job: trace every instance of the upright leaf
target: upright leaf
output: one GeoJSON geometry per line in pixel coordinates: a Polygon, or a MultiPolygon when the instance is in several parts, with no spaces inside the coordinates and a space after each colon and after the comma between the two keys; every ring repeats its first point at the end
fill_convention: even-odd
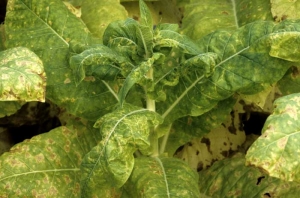
{"type": "Polygon", "coordinates": [[[155,53],[152,58],[150,58],[146,61],[142,62],[134,69],[131,72],[126,78],[121,89],[120,90],[118,94],[118,96],[121,106],[122,106],[129,91],[134,84],[143,79],[144,79],[147,73],[153,66],[154,62],[160,58],[161,56],[161,54],[155,53]]]}
{"type": "Polygon", "coordinates": [[[0,52],[0,71],[1,75],[0,86],[0,100],[3,101],[38,101],[45,102],[46,75],[44,69],[43,64],[39,58],[31,51],[26,48],[21,47],[17,47],[0,52]]]}
{"type": "Polygon", "coordinates": [[[140,13],[141,17],[140,22],[141,25],[146,26],[151,30],[153,28],[153,24],[152,17],[151,13],[145,2],[143,0],[139,0],[139,5],[140,13]]]}
{"type": "Polygon", "coordinates": [[[72,126],[55,128],[48,133],[39,135],[16,145],[8,152],[0,156],[0,197],[75,197],[80,197],[80,180],[81,176],[80,171],[80,164],[83,157],[96,143],[100,138],[92,127],[90,123],[85,124],[80,124],[77,119],[77,124],[72,126]]]}
{"type": "Polygon", "coordinates": [[[248,151],[246,157],[248,165],[253,165],[263,169],[271,176],[276,177],[288,181],[300,181],[300,172],[299,168],[300,162],[293,157],[298,156],[300,151],[298,142],[299,142],[300,137],[298,119],[300,115],[300,95],[298,93],[278,98],[274,103],[275,108],[273,113],[268,118],[262,130],[262,134],[251,146],[248,151]]]}
{"type": "Polygon", "coordinates": [[[132,171],[134,164],[134,158],[133,154],[138,148],[143,150],[148,148],[150,144],[148,138],[150,131],[150,126],[157,125],[162,122],[161,117],[154,112],[144,109],[142,109],[128,105],[124,105],[124,107],[106,115],[101,118],[95,123],[95,127],[99,129],[104,139],[85,156],[81,165],[82,178],[81,185],[82,192],[84,197],[91,197],[99,195],[112,187],[119,188],[127,181],[132,171]]]}
{"type": "Polygon", "coordinates": [[[194,198],[200,196],[197,185],[198,181],[198,177],[197,173],[190,168],[183,161],[173,158],[159,158],[139,158],[135,159],[135,164],[131,175],[128,181],[124,187],[124,190],[129,193],[133,197],[140,197],[151,198],[149,197],[166,198],[177,197],[194,198]]]}
{"type": "Polygon", "coordinates": [[[114,95],[114,89],[106,83],[94,78],[86,78],[77,88],[75,83],[73,73],[69,66],[68,59],[70,50],[74,51],[78,43],[85,46],[99,43],[99,41],[91,37],[87,28],[80,19],[79,19],[68,10],[61,0],[45,0],[35,1],[31,0],[27,1],[23,0],[9,0],[7,7],[7,11],[5,21],[5,29],[7,37],[7,47],[24,46],[34,51],[40,58],[43,62],[47,76],[47,93],[46,97],[55,103],[64,107],[70,112],[79,116],[82,116],[91,120],[96,120],[100,116],[111,110],[112,106],[116,104],[117,100],[114,95]]]}
{"type": "Polygon", "coordinates": [[[153,52],[153,36],[152,29],[149,29],[149,27],[140,25],[138,22],[133,19],[129,18],[123,21],[116,21],[111,23],[107,28],[104,33],[103,38],[103,44],[115,49],[121,52],[126,54],[131,57],[135,60],[146,59],[151,57],[153,52]]]}

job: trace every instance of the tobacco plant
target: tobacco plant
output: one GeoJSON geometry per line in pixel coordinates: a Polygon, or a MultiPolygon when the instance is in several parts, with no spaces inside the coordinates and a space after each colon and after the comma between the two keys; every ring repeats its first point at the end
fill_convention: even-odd
{"type": "MultiPolygon", "coordinates": [[[[233,21],[226,21],[223,28],[219,20],[211,20],[221,28],[213,31],[201,20],[194,20],[209,2],[203,1],[202,7],[195,1],[177,3],[187,5],[181,28],[178,24],[155,21],[146,3],[139,0],[139,18],[128,18],[126,9],[117,1],[77,1],[63,2],[59,0],[9,0],[4,24],[1,29],[5,31],[3,50],[0,54],[1,84],[0,93],[2,117],[12,115],[27,101],[47,101],[60,109],[58,116],[62,125],[14,146],[0,157],[0,197],[210,197],[293,196],[297,191],[299,179],[298,140],[298,121],[299,95],[286,86],[293,81],[290,77],[300,59],[299,40],[300,22],[276,14],[277,22],[273,21],[268,11],[252,18],[254,0],[250,3],[231,1],[216,4],[209,11],[220,10],[223,16],[234,14],[234,26],[227,25],[233,21]],[[213,153],[210,147],[217,147],[206,135],[219,126],[223,126],[229,114],[233,115],[238,103],[254,103],[263,110],[266,99],[273,87],[280,89],[281,97],[275,101],[274,107],[262,130],[262,134],[250,147],[246,155],[238,154],[231,158],[214,163],[212,167],[202,170],[204,164],[197,161],[198,173],[193,165],[175,157],[186,143],[190,146],[198,141],[206,144],[209,152],[213,153]],[[239,14],[243,11],[249,11],[246,20],[239,14]],[[233,5],[233,14],[227,10],[233,5]]],[[[220,145],[226,146],[226,138],[219,133],[220,145]]],[[[199,148],[195,155],[201,155],[203,151],[199,148]]],[[[230,132],[237,133],[231,125],[230,132]]]]}

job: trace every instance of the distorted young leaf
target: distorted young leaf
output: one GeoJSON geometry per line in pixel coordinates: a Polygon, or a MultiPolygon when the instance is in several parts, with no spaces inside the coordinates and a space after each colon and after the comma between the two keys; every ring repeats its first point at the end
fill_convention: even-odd
{"type": "Polygon", "coordinates": [[[284,20],[287,19],[296,19],[300,17],[298,10],[299,5],[300,5],[298,1],[279,0],[272,0],[270,1],[271,5],[271,12],[273,17],[275,21],[279,22],[284,20]]]}
{"type": "Polygon", "coordinates": [[[152,29],[146,26],[141,25],[133,19],[129,18],[122,21],[116,21],[109,24],[104,33],[103,38],[103,44],[125,54],[130,57],[131,57],[135,60],[148,58],[152,56],[153,50],[153,34],[152,29]]]}
{"type": "Polygon", "coordinates": [[[87,26],[93,35],[97,37],[102,39],[102,37],[106,27],[110,24],[108,23],[118,20],[123,20],[127,18],[127,12],[125,8],[119,3],[119,0],[104,0],[106,1],[98,0],[86,0],[82,3],[81,10],[81,18],[87,26]]]}
{"type": "Polygon", "coordinates": [[[104,80],[115,80],[118,74],[122,73],[122,67],[126,68],[133,68],[133,66],[127,58],[119,54],[115,51],[103,45],[99,45],[92,48],[86,50],[79,54],[75,55],[70,58],[70,66],[73,70],[75,79],[75,82],[77,85],[83,81],[85,77],[92,76],[99,79],[104,80]],[[128,66],[126,67],[126,65],[130,65],[128,66]]]}
{"type": "Polygon", "coordinates": [[[200,196],[199,191],[197,185],[198,181],[198,177],[197,173],[190,168],[183,161],[173,158],[157,158],[159,157],[151,158],[146,158],[144,157],[135,159],[135,164],[131,175],[124,187],[124,190],[129,193],[130,193],[130,197],[143,197],[147,198],[154,197],[164,198],[175,197],[179,198],[183,197],[188,198],[194,198],[200,196]]]}
{"type": "Polygon", "coordinates": [[[234,30],[248,23],[253,22],[257,20],[272,20],[272,16],[270,10],[270,1],[251,0],[231,1],[226,1],[220,2],[216,0],[213,1],[209,0],[205,0],[200,2],[196,0],[192,0],[189,4],[186,4],[185,9],[186,16],[183,18],[182,29],[182,33],[187,35],[194,39],[199,39],[208,34],[218,29],[221,30],[234,30]]]}
{"type": "Polygon", "coordinates": [[[243,155],[236,155],[235,157],[216,162],[207,170],[203,170],[199,172],[199,186],[200,192],[208,196],[216,198],[231,197],[287,197],[292,198],[299,193],[299,183],[287,182],[274,178],[262,173],[257,168],[253,167],[249,167],[245,166],[245,160],[243,155]]]}
{"type": "MultiPolygon", "coordinates": [[[[204,113],[216,105],[218,101],[223,100],[231,96],[235,93],[246,94],[254,94],[263,90],[267,87],[281,79],[282,77],[292,64],[291,62],[269,56],[269,52],[273,41],[277,35],[282,35],[282,32],[296,32],[300,24],[292,21],[286,21],[284,25],[265,21],[258,21],[244,26],[233,32],[225,31],[217,31],[205,37],[198,42],[201,50],[206,53],[211,52],[217,54],[218,58],[215,62],[214,72],[208,79],[199,83],[202,80],[200,75],[192,75],[181,77],[178,85],[170,88],[165,107],[160,109],[160,113],[169,119],[174,120],[175,116],[190,115],[196,116],[204,113]]],[[[283,34],[288,37],[290,34],[283,34]]]]}
{"type": "Polygon", "coordinates": [[[82,52],[72,48],[79,43],[86,46],[100,42],[91,37],[87,28],[82,21],[72,14],[60,0],[46,0],[34,1],[14,0],[8,2],[5,23],[5,28],[7,39],[6,41],[7,47],[24,46],[34,51],[40,58],[43,62],[47,77],[47,98],[58,105],[63,106],[71,113],[94,121],[101,116],[110,111],[113,106],[118,102],[115,96],[119,85],[112,86],[100,80],[93,78],[86,78],[81,84],[76,87],[74,79],[73,73],[69,66],[68,59],[71,50],[79,53],[82,52]]]}
{"type": "Polygon", "coordinates": [[[149,70],[152,68],[155,61],[161,58],[161,54],[155,53],[153,56],[146,61],[141,62],[138,66],[129,73],[124,82],[118,94],[119,102],[120,100],[120,105],[122,106],[124,102],[127,95],[127,94],[134,84],[146,77],[149,70]]]}
{"type": "Polygon", "coordinates": [[[42,61],[38,57],[37,55],[28,49],[23,47],[17,47],[0,52],[0,70],[1,74],[0,87],[0,101],[38,101],[45,102],[46,77],[42,61]]]}
{"type": "Polygon", "coordinates": [[[36,136],[31,139],[18,144],[11,148],[10,152],[4,153],[0,158],[0,197],[7,197],[11,196],[20,197],[80,197],[80,180],[81,176],[80,171],[80,163],[84,156],[101,138],[92,127],[91,123],[81,124],[77,121],[76,125],[66,127],[64,126],[54,129],[47,133],[36,136]]]}
{"type": "Polygon", "coordinates": [[[262,134],[253,144],[249,149],[246,156],[246,163],[264,169],[270,176],[277,177],[286,181],[300,181],[299,161],[295,160],[293,156],[297,156],[299,153],[299,148],[298,144],[300,137],[298,119],[300,115],[300,95],[298,93],[278,98],[274,103],[275,108],[273,113],[268,118],[262,130],[262,134]]]}
{"type": "Polygon", "coordinates": [[[165,24],[163,28],[163,29],[156,31],[154,37],[155,41],[155,45],[154,47],[158,48],[162,48],[166,47],[171,48],[177,48],[181,49],[182,53],[194,55],[201,53],[198,46],[190,38],[175,31],[173,30],[175,30],[174,26],[169,26],[167,29],[165,24]]]}
{"type": "Polygon", "coordinates": [[[85,156],[81,165],[82,180],[81,181],[81,188],[84,196],[92,197],[94,195],[101,193],[104,189],[113,187],[120,188],[128,179],[132,171],[134,164],[134,158],[133,153],[139,149],[144,150],[148,148],[150,144],[148,138],[151,126],[155,126],[162,122],[162,118],[156,113],[145,109],[141,109],[124,103],[123,108],[118,109],[111,113],[107,114],[101,118],[95,123],[94,127],[99,128],[103,138],[101,142],[96,146],[85,156]]]}

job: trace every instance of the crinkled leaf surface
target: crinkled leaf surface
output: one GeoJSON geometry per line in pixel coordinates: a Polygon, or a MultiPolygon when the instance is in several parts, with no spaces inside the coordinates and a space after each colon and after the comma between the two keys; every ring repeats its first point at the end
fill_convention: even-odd
{"type": "Polygon", "coordinates": [[[216,162],[208,169],[199,172],[199,184],[200,192],[208,196],[216,198],[231,197],[245,197],[249,198],[260,197],[287,197],[292,198],[296,197],[299,193],[299,184],[291,182],[285,182],[276,178],[270,177],[262,173],[257,169],[253,167],[249,167],[245,166],[245,160],[243,155],[237,155],[235,157],[216,162]]]}
{"type": "Polygon", "coordinates": [[[262,130],[262,134],[249,149],[246,156],[248,166],[249,165],[253,165],[261,168],[267,171],[269,175],[280,178],[287,181],[295,181],[299,182],[300,180],[299,160],[295,160],[295,156],[299,156],[299,144],[300,132],[298,120],[300,113],[300,94],[292,94],[278,99],[274,102],[275,108],[273,114],[269,116],[262,130]]]}
{"type": "Polygon", "coordinates": [[[99,41],[93,39],[82,21],[72,14],[60,0],[45,0],[35,1],[11,0],[8,2],[5,26],[6,34],[8,39],[6,43],[8,47],[21,46],[25,46],[31,49],[40,57],[43,62],[47,76],[47,93],[46,97],[55,103],[64,107],[70,112],[79,116],[82,116],[91,120],[95,120],[108,111],[117,103],[117,99],[115,98],[113,88],[106,83],[94,78],[87,78],[77,87],[76,87],[72,71],[69,67],[68,58],[70,49],[74,50],[78,43],[82,45],[95,44],[99,41]]]}
{"type": "MultiPolygon", "coordinates": [[[[190,75],[183,75],[180,79],[178,85],[170,88],[167,93],[168,97],[165,104],[169,104],[162,108],[158,108],[159,112],[169,119],[173,119],[180,114],[191,115],[195,116],[203,114],[217,104],[218,101],[228,98],[236,92],[243,94],[255,94],[281,79],[292,63],[287,61],[269,56],[269,52],[274,39],[276,42],[276,36],[282,34],[282,32],[298,32],[300,27],[298,22],[290,21],[286,21],[277,25],[272,22],[262,22],[257,22],[251,23],[233,32],[225,31],[217,31],[208,35],[198,42],[202,51],[207,52],[212,52],[218,55],[218,59],[211,63],[215,63],[214,71],[207,80],[201,78],[201,76],[194,73],[187,73],[190,75]]],[[[288,38],[290,34],[285,34],[288,38]]]]}
{"type": "Polygon", "coordinates": [[[198,174],[194,171],[186,164],[182,161],[174,158],[148,158],[144,157],[135,159],[135,164],[131,175],[128,181],[124,187],[124,190],[130,194],[130,197],[143,197],[148,198],[152,197],[159,198],[169,198],[174,197],[183,198],[192,198],[199,197],[199,193],[197,185],[198,179],[198,174]]]}
{"type": "Polygon", "coordinates": [[[93,129],[91,123],[80,124],[77,118],[76,125],[65,126],[54,129],[49,132],[34,137],[16,145],[8,152],[0,156],[0,197],[80,197],[80,163],[84,156],[101,138],[99,134],[94,132],[98,130],[93,129]]]}
{"type": "Polygon", "coordinates": [[[273,18],[277,21],[281,21],[287,19],[296,19],[300,17],[298,10],[299,6],[300,6],[300,2],[296,0],[292,1],[286,0],[271,0],[271,10],[273,18]]]}
{"type": "Polygon", "coordinates": [[[28,49],[21,47],[17,47],[0,52],[0,70],[1,74],[0,87],[0,101],[12,101],[16,100],[25,101],[38,101],[45,102],[46,76],[42,61],[38,57],[38,56],[28,49]]]}
{"type": "Polygon", "coordinates": [[[234,30],[248,23],[258,20],[272,20],[270,9],[270,1],[250,0],[238,0],[224,1],[220,2],[217,0],[212,1],[210,0],[205,0],[200,2],[196,0],[192,0],[190,3],[185,6],[185,11],[186,15],[183,19],[182,32],[187,35],[194,39],[198,39],[218,29],[227,30],[234,30]]]}
{"type": "Polygon", "coordinates": [[[160,116],[154,112],[147,110],[124,104],[123,108],[115,110],[115,111],[104,116],[97,121],[94,126],[99,129],[103,137],[102,141],[96,146],[85,156],[81,165],[82,178],[81,183],[81,187],[84,197],[91,197],[101,193],[104,189],[114,187],[120,188],[126,182],[130,175],[134,165],[134,158],[133,154],[138,148],[143,150],[148,148],[150,144],[148,138],[150,131],[150,127],[157,125],[163,121],[160,116]]]}
{"type": "Polygon", "coordinates": [[[126,18],[127,16],[127,12],[123,6],[119,3],[119,0],[104,0],[106,1],[98,0],[85,0],[81,7],[81,13],[82,13],[81,17],[93,35],[99,38],[102,38],[104,32],[109,23],[110,23],[117,20],[122,20],[126,18]]]}
{"type": "Polygon", "coordinates": [[[75,79],[75,82],[77,85],[83,81],[87,77],[92,76],[98,79],[103,80],[115,80],[119,73],[121,73],[122,67],[126,67],[125,65],[133,66],[128,59],[115,51],[103,45],[98,45],[86,50],[79,54],[75,55],[70,58],[70,66],[73,70],[75,79]]]}

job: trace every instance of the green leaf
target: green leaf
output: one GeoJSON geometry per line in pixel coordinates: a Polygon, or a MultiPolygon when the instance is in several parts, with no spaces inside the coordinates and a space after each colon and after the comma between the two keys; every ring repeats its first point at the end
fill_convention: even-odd
{"type": "Polygon", "coordinates": [[[84,51],[80,54],[75,55],[70,58],[70,67],[74,70],[75,82],[77,85],[83,81],[85,77],[92,76],[99,79],[104,80],[115,80],[119,73],[121,73],[122,67],[127,68],[123,65],[130,65],[132,69],[133,66],[126,58],[119,54],[115,51],[103,45],[99,45],[92,48],[88,49],[84,51]]]}
{"type": "Polygon", "coordinates": [[[82,3],[81,10],[81,14],[82,12],[81,18],[85,23],[94,36],[99,37],[97,38],[102,38],[104,32],[109,23],[118,20],[122,20],[126,19],[127,15],[127,11],[125,9],[121,4],[120,6],[119,0],[108,0],[104,1],[100,0],[86,0],[82,3]]]}
{"type": "Polygon", "coordinates": [[[194,39],[199,39],[208,34],[216,30],[234,30],[247,24],[259,20],[272,20],[272,16],[270,10],[271,5],[269,1],[251,0],[229,1],[220,2],[217,0],[203,0],[200,2],[196,0],[192,0],[190,3],[185,6],[185,13],[187,13],[183,19],[182,28],[182,33],[187,35],[194,39]]]}
{"type": "Polygon", "coordinates": [[[285,75],[280,81],[278,81],[277,85],[280,91],[283,95],[286,95],[294,93],[299,93],[300,91],[300,68],[295,66],[292,66],[285,75]]]}
{"type": "Polygon", "coordinates": [[[153,52],[153,35],[152,31],[149,27],[140,25],[138,22],[133,19],[129,18],[123,21],[116,21],[109,24],[104,33],[103,38],[103,43],[108,46],[131,57],[135,60],[142,59],[146,59],[151,57],[153,52]]]}
{"type": "Polygon", "coordinates": [[[26,101],[38,101],[45,102],[46,76],[44,71],[43,64],[39,58],[31,51],[26,48],[21,47],[17,47],[0,52],[0,70],[1,74],[0,89],[0,101],[11,101],[15,100],[26,101]]]}
{"type": "Polygon", "coordinates": [[[272,15],[276,22],[277,21],[282,21],[286,19],[295,19],[300,18],[300,16],[298,12],[299,2],[297,1],[279,0],[272,0],[270,1],[271,5],[271,9],[272,15]]]}
{"type": "Polygon", "coordinates": [[[299,131],[298,118],[300,115],[300,97],[299,93],[282,97],[276,100],[274,103],[275,108],[273,113],[268,118],[262,130],[262,134],[253,144],[249,149],[246,156],[247,164],[259,167],[265,170],[271,176],[276,177],[288,181],[300,181],[299,161],[294,159],[292,156],[297,156],[299,153],[298,144],[300,137],[299,131]]]}
{"type": "Polygon", "coordinates": [[[131,72],[126,78],[118,94],[119,102],[120,100],[120,105],[122,106],[124,102],[127,95],[127,94],[134,84],[146,77],[147,72],[151,69],[153,65],[156,60],[160,59],[161,55],[162,54],[155,53],[152,58],[150,58],[146,61],[140,63],[140,65],[131,71],[131,72]]]}
{"type": "Polygon", "coordinates": [[[118,102],[115,96],[118,88],[116,83],[112,85],[94,78],[87,78],[76,87],[72,70],[69,66],[68,59],[70,51],[82,52],[76,48],[79,46],[86,46],[100,42],[91,37],[87,28],[82,21],[72,14],[60,0],[45,0],[35,1],[13,0],[8,2],[7,11],[5,22],[7,41],[6,43],[8,47],[21,46],[27,47],[35,52],[43,62],[47,77],[47,90],[46,97],[57,105],[62,106],[71,113],[94,121],[101,116],[110,111],[113,106],[118,102]]]}
{"type": "Polygon", "coordinates": [[[127,182],[124,187],[125,191],[129,192],[132,197],[143,197],[147,198],[154,197],[165,198],[174,197],[194,198],[200,196],[197,185],[198,179],[198,174],[186,165],[183,161],[173,158],[146,158],[144,157],[135,159],[135,164],[133,169],[132,174],[127,182]]]}
{"type": "Polygon", "coordinates": [[[5,48],[5,31],[4,24],[0,24],[0,51],[4,50],[5,48]]]}
{"type": "Polygon", "coordinates": [[[231,96],[235,93],[244,94],[254,94],[259,92],[281,79],[292,63],[281,59],[269,56],[270,49],[274,40],[276,41],[276,35],[280,35],[284,32],[294,32],[299,30],[299,23],[291,21],[286,21],[284,25],[271,22],[258,21],[247,25],[233,32],[223,31],[217,31],[198,41],[201,51],[208,53],[212,52],[218,55],[218,59],[207,64],[215,64],[213,73],[207,80],[195,72],[187,73],[180,78],[180,82],[175,86],[170,88],[167,93],[168,97],[163,108],[158,108],[160,113],[168,120],[174,120],[181,116],[182,117],[186,115],[198,116],[208,111],[216,105],[218,101],[223,100],[231,96]]]}
{"type": "Polygon", "coordinates": [[[201,53],[198,46],[188,37],[179,33],[174,31],[175,27],[174,26],[166,27],[166,25],[165,24],[162,30],[156,31],[156,33],[154,37],[155,41],[155,47],[158,48],[162,48],[166,47],[173,48],[178,48],[182,50],[182,53],[194,55],[201,53]]]}
{"type": "Polygon", "coordinates": [[[24,103],[25,105],[25,102],[17,101],[1,101],[0,103],[0,107],[1,111],[0,114],[0,118],[7,116],[9,116],[15,113],[21,108],[24,103]]]}
{"type": "Polygon", "coordinates": [[[253,167],[248,167],[244,165],[245,163],[244,156],[239,154],[235,156],[235,157],[216,162],[209,169],[205,170],[199,172],[199,184],[200,192],[214,198],[233,197],[285,197],[294,198],[299,192],[299,183],[285,182],[276,178],[272,178],[253,167]]]}
{"type": "Polygon", "coordinates": [[[115,110],[115,111],[104,116],[97,121],[94,126],[99,129],[103,137],[102,141],[89,152],[84,158],[81,165],[82,178],[81,183],[81,188],[84,196],[91,197],[100,193],[106,189],[111,187],[120,188],[128,179],[132,171],[134,164],[134,158],[133,153],[138,149],[144,150],[148,148],[150,144],[148,138],[150,131],[150,126],[155,126],[162,122],[162,120],[160,116],[154,112],[144,109],[142,109],[128,105],[124,105],[123,108],[115,110]]]}
{"type": "Polygon", "coordinates": [[[282,59],[293,62],[300,62],[300,46],[299,48],[300,42],[300,33],[296,31],[290,32],[282,32],[282,33],[278,35],[279,34],[274,35],[274,38],[272,43],[270,52],[270,56],[282,59]]]}
{"type": "Polygon", "coordinates": [[[140,18],[140,23],[142,26],[146,26],[151,30],[153,27],[153,23],[151,13],[149,9],[146,4],[143,0],[139,0],[139,5],[141,20],[140,18]]]}
{"type": "Polygon", "coordinates": [[[80,197],[80,180],[81,176],[80,171],[80,163],[84,156],[96,143],[101,138],[95,131],[90,123],[83,124],[77,119],[77,124],[66,127],[65,126],[54,129],[49,132],[34,137],[16,145],[8,152],[0,156],[0,197],[80,197]]]}

